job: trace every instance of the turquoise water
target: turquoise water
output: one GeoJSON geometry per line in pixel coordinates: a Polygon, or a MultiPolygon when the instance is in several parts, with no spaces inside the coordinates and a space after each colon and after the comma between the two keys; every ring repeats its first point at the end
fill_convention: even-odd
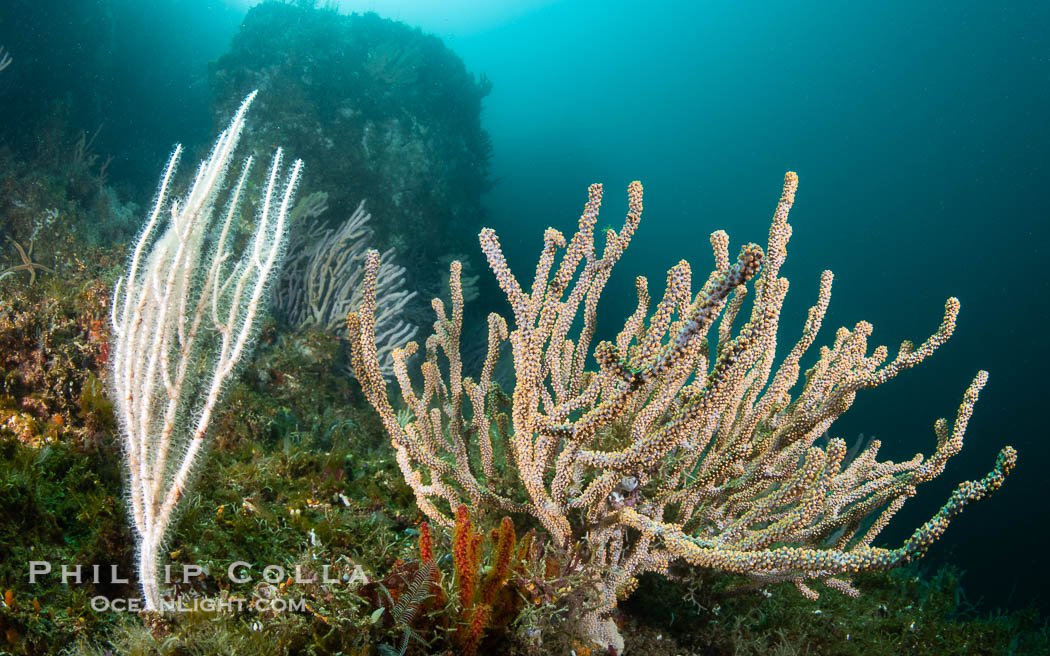
{"type": "MultiPolygon", "coordinates": [[[[545,226],[572,229],[592,181],[605,183],[604,222],[619,226],[628,181],[641,179],[646,192],[643,223],[603,299],[601,314],[614,323],[634,308],[632,276],[645,273],[655,288],[668,268],[684,257],[699,271],[709,265],[708,233],[722,227],[735,243],[764,242],[784,171],[797,170],[801,183],[792,218],[794,233],[783,273],[792,283],[782,323],[781,343],[792,342],[813,299],[821,270],[837,274],[823,339],[829,342],[835,327],[865,319],[875,324],[874,340],[894,348],[904,339],[921,341],[937,328],[948,295],[963,301],[956,335],[935,357],[880,389],[864,393],[832,432],[851,441],[861,434],[883,440],[883,456],[901,460],[933,449],[933,420],[953,416],[963,391],[978,368],[992,374],[968,429],[966,446],[940,479],[924,487],[880,537],[880,544],[896,545],[940,506],[958,481],[983,476],[1004,443],[1018,448],[1021,464],[1000,493],[964,512],[926,562],[955,562],[967,572],[963,586],[990,606],[1017,607],[1039,598],[1048,583],[1042,556],[1047,516],[1046,330],[1050,297],[1045,262],[1049,233],[1046,189],[1050,171],[1050,5],[1044,2],[734,3],[568,1],[520,4],[506,14],[454,2],[442,12],[409,4],[345,3],[346,10],[373,10],[434,32],[477,74],[485,73],[494,86],[483,102],[482,125],[492,138],[491,189],[482,199],[484,214],[463,221],[497,229],[513,265],[531,268],[545,226]]],[[[0,43],[15,55],[15,65],[0,76],[0,139],[16,148],[32,148],[31,124],[59,97],[84,129],[102,124],[96,150],[115,154],[109,181],[139,204],[149,200],[159,168],[174,142],[207,143],[214,129],[207,67],[227,49],[246,8],[199,0],[110,3],[106,23],[77,3],[7,1],[0,10],[0,43]]]]}
{"type": "Polygon", "coordinates": [[[763,241],[784,170],[798,171],[800,183],[784,274],[792,282],[781,326],[782,344],[793,340],[814,297],[820,270],[831,269],[837,275],[823,338],[864,318],[875,325],[872,341],[894,348],[905,338],[919,342],[937,328],[946,296],[958,295],[963,305],[956,334],[936,356],[879,389],[863,393],[831,432],[848,440],[873,435],[884,441],[883,454],[899,461],[932,449],[934,419],[953,416],[963,391],[978,368],[991,373],[968,430],[966,447],[939,479],[925,486],[880,537],[880,544],[897,544],[942,503],[958,480],[983,476],[1003,443],[1020,451],[1019,469],[997,497],[966,511],[926,562],[950,559],[967,571],[963,582],[971,598],[1007,607],[1041,598],[1047,581],[1040,553],[1050,515],[1042,501],[1049,458],[1044,392],[1049,360],[1044,345],[1050,287],[1045,271],[1050,216],[1045,191],[1050,170],[1050,6],[1045,3],[656,3],[644,11],[637,3],[564,2],[459,42],[470,67],[486,71],[496,82],[483,118],[495,141],[494,174],[500,181],[488,198],[492,222],[504,234],[522,235],[522,262],[537,248],[539,223],[569,228],[591,182],[605,182],[607,207],[622,212],[627,181],[640,178],[646,186],[646,212],[640,229],[613,282],[621,291],[618,317],[633,310],[632,274],[641,270],[662,283],[664,271],[684,256],[698,269],[708,263],[707,234],[723,227],[735,243],[763,241]]]}

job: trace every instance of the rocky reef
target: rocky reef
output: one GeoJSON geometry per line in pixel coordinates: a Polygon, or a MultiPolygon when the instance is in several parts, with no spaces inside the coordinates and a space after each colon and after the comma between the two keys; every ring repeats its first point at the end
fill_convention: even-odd
{"type": "Polygon", "coordinates": [[[434,36],[375,14],[343,15],[331,11],[277,3],[265,3],[250,10],[228,52],[209,69],[217,125],[232,113],[234,103],[255,88],[261,91],[252,122],[257,127],[244,138],[250,149],[265,154],[278,142],[307,163],[302,195],[318,190],[328,194],[329,217],[348,217],[362,198],[367,199],[379,249],[395,246],[413,284],[434,283],[437,259],[449,252],[473,251],[473,237],[481,222],[480,194],[487,188],[491,142],[481,125],[481,102],[492,86],[483,75],[479,80],[467,71],[461,59],[434,36]]]}
{"type": "MultiPolygon", "coordinates": [[[[109,298],[142,215],[163,163],[163,153],[146,171],[136,168],[150,149],[171,147],[168,135],[158,134],[129,160],[122,150],[111,163],[106,136],[117,132],[110,121],[97,139],[102,100],[115,83],[100,73],[117,65],[109,59],[120,2],[105,0],[69,9],[58,37],[69,47],[27,52],[36,28],[7,43],[15,54],[0,99],[12,99],[0,139],[0,654],[309,654],[604,653],[568,629],[589,604],[579,562],[588,554],[555,543],[537,522],[521,515],[472,520],[457,516],[451,529],[425,523],[377,415],[343,365],[344,340],[317,326],[294,327],[271,317],[263,318],[257,348],[234,381],[209,435],[209,457],[177,517],[165,552],[174,569],[173,593],[189,601],[244,599],[252,605],[225,612],[203,607],[164,616],[115,611],[106,603],[136,597],[134,537],[127,511],[121,437],[104,385],[110,364],[109,298]],[[15,85],[61,63],[61,74],[19,97],[15,85]],[[29,582],[31,561],[51,561],[56,571],[29,582]],[[61,566],[82,566],[80,582],[62,583],[61,566]],[[247,579],[230,577],[230,565],[250,562],[247,579]],[[177,574],[184,564],[206,570],[184,581],[177,574]],[[82,77],[63,100],[57,85],[82,77]],[[273,564],[285,575],[265,578],[262,569],[273,564]]],[[[244,142],[262,155],[278,144],[307,162],[301,197],[324,191],[330,209],[320,217],[336,225],[367,197],[377,249],[396,248],[422,301],[449,284],[449,259],[476,259],[459,281],[467,314],[479,304],[477,274],[487,273],[476,243],[491,147],[481,123],[481,101],[490,88],[437,38],[373,14],[346,16],[305,3],[266,2],[250,11],[232,46],[193,92],[197,100],[210,82],[216,126],[224,122],[249,89],[261,90],[244,142]]],[[[742,575],[674,568],[666,578],[643,575],[637,591],[611,615],[630,654],[843,654],[1046,653],[1050,634],[1036,610],[985,615],[967,601],[957,570],[924,571],[914,566],[857,575],[860,599],[828,594],[812,603],[785,582],[756,588],[742,575]]],[[[45,22],[49,2],[32,12],[21,3],[6,3],[0,19],[15,9],[45,22]]],[[[148,109],[123,106],[124,116],[148,109]]]]}

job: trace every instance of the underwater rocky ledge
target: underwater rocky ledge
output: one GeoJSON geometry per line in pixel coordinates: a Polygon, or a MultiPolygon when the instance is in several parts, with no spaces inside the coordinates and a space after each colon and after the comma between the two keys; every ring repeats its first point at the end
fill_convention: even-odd
{"type": "MultiPolygon", "coordinates": [[[[6,234],[0,309],[0,650],[13,653],[174,654],[609,653],[580,635],[574,623],[590,602],[580,561],[589,554],[565,549],[528,513],[463,513],[446,504],[447,527],[421,513],[412,486],[406,483],[381,417],[353,376],[345,334],[269,316],[260,317],[254,348],[228,387],[208,433],[209,451],[177,511],[162,557],[174,570],[168,595],[185,599],[184,612],[167,614],[120,612],[111,601],[137,598],[135,534],[126,506],[128,484],[120,429],[108,385],[115,345],[110,323],[113,293],[147,209],[134,206],[105,180],[105,159],[92,152],[89,134],[72,140],[50,125],[48,147],[31,154],[0,147],[0,205],[6,234]],[[61,567],[79,567],[81,581],[63,584],[61,567]],[[30,584],[31,562],[55,565],[30,584]],[[206,570],[182,581],[183,565],[206,570]],[[471,544],[470,559],[456,553],[471,544]]],[[[424,215],[404,207],[455,207],[457,216],[479,217],[476,202],[485,184],[488,145],[471,117],[453,156],[423,138],[435,118],[460,115],[441,103],[479,104],[485,90],[438,41],[373,15],[335,22],[321,10],[271,3],[253,11],[231,54],[213,67],[217,122],[223,125],[245,92],[260,85],[293,101],[261,104],[246,149],[268,151],[274,140],[308,161],[300,198],[322,190],[347,215],[363,193],[338,183],[345,176],[369,179],[374,214],[399,218],[376,233],[376,246],[396,245],[410,262],[477,247],[472,231],[446,229],[456,218],[424,215]],[[383,95],[327,106],[303,90],[334,76],[327,66],[382,82],[364,93],[406,89],[400,104],[383,95]],[[332,141],[360,144],[364,157],[321,155],[324,166],[311,166],[310,154],[331,151],[316,130],[341,116],[352,133],[332,141]],[[258,51],[258,40],[293,11],[302,32],[290,31],[271,66],[258,51]],[[439,75],[464,92],[453,99],[412,96],[421,75],[439,75]],[[328,62],[309,41],[353,43],[346,60],[328,62]],[[435,179],[438,164],[455,168],[430,189],[406,188],[408,179],[435,179]],[[454,234],[470,241],[435,244],[435,236],[454,234]],[[420,70],[415,58],[437,63],[440,71],[420,70]],[[365,173],[361,161],[386,162],[365,173]],[[316,34],[321,25],[334,25],[333,34],[316,34]]],[[[788,581],[756,586],[748,576],[673,565],[665,577],[646,573],[610,616],[627,653],[678,654],[967,654],[1040,653],[1050,649],[1045,625],[1035,610],[986,615],[967,601],[957,569],[924,570],[920,562],[886,572],[861,572],[851,579],[857,599],[826,589],[817,601],[808,600],[788,581]]],[[[500,491],[520,486],[512,461],[498,464],[500,491]]],[[[455,270],[421,287],[465,284],[455,270]]],[[[606,447],[622,447],[626,434],[610,430],[606,447]]],[[[494,370],[492,378],[510,390],[516,378],[494,370]]],[[[472,359],[475,373],[486,359],[483,347],[472,359]]],[[[449,310],[458,305],[454,291],[444,298],[449,310]]],[[[446,316],[444,333],[459,331],[446,316]]],[[[415,421],[402,411],[398,426],[415,421]]],[[[494,406],[510,403],[495,393],[494,406]]]]}

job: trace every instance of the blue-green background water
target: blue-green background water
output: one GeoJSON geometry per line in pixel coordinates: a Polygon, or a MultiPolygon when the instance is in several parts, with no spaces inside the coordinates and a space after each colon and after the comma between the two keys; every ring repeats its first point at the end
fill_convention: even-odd
{"type": "MultiPolygon", "coordinates": [[[[995,497],[967,509],[929,554],[928,563],[950,560],[964,568],[967,593],[993,607],[1045,602],[1048,445],[1046,404],[1048,299],[1046,266],[1050,164],[1050,3],[892,2],[879,3],[637,2],[598,0],[512,3],[504,13],[486,3],[343,3],[344,10],[370,10],[420,26],[444,39],[474,73],[485,73],[495,84],[484,104],[483,125],[493,136],[492,187],[478,222],[495,227],[518,271],[531,271],[545,226],[571,231],[592,181],[606,184],[604,222],[619,225],[627,182],[642,179],[646,191],[643,223],[607,290],[599,312],[611,327],[634,308],[632,276],[643,272],[657,288],[667,268],[686,257],[698,272],[709,264],[708,233],[725,228],[735,243],[764,242],[784,171],[797,170],[802,183],[791,220],[794,232],[784,273],[792,284],[781,325],[782,345],[795,340],[823,269],[835,271],[835,288],[822,339],[829,342],[836,327],[867,319],[875,325],[873,340],[895,349],[902,339],[924,340],[938,325],[946,296],[959,296],[963,306],[956,335],[936,356],[882,388],[864,393],[831,432],[848,440],[873,434],[884,442],[882,456],[901,460],[934,448],[933,420],[953,413],[977,369],[992,373],[968,429],[966,446],[937,481],[925,486],[880,537],[879,545],[895,545],[936,511],[958,481],[984,476],[1001,445],[1013,444],[1021,454],[1017,471],[995,497]]],[[[98,150],[116,155],[109,175],[145,202],[172,142],[206,142],[212,133],[206,65],[225,52],[246,7],[202,0],[112,3],[115,17],[104,48],[87,50],[77,2],[52,2],[40,24],[12,26],[23,0],[7,0],[0,38],[19,64],[0,76],[0,109],[7,134],[34,112],[31,100],[103,87],[107,101],[81,111],[84,126],[103,124],[98,150]],[[102,78],[76,75],[85,57],[106,59],[102,78]]]]}
{"type": "Polygon", "coordinates": [[[991,373],[967,433],[966,446],[944,473],[909,502],[879,540],[895,546],[942,503],[958,480],[983,476],[1003,443],[1020,450],[1018,470],[998,496],[968,510],[930,552],[929,561],[951,559],[967,571],[963,586],[992,605],[1013,605],[1040,598],[1048,583],[1044,556],[1048,456],[1046,331],[1050,288],[1046,272],[1050,162],[1050,5],[1043,3],[932,2],[840,3],[703,2],[697,3],[559,2],[478,35],[451,41],[473,69],[486,71],[496,83],[484,117],[495,141],[494,173],[501,180],[489,197],[490,221],[504,234],[521,235],[535,252],[541,224],[568,228],[590,182],[606,183],[607,210],[622,211],[625,183],[640,178],[646,189],[644,220],[600,310],[623,317],[633,306],[630,274],[643,270],[654,284],[682,256],[698,268],[708,263],[707,234],[725,228],[735,242],[763,241],[784,170],[798,171],[801,187],[791,217],[794,231],[783,273],[792,283],[781,326],[781,344],[795,340],[824,268],[837,274],[823,338],[830,341],[834,328],[864,319],[875,324],[874,340],[895,349],[902,339],[922,340],[937,327],[946,296],[958,295],[963,305],[956,335],[935,357],[883,387],[863,394],[831,431],[849,440],[861,433],[883,439],[883,454],[899,461],[932,449],[934,419],[951,417],[977,368],[991,373]]]}

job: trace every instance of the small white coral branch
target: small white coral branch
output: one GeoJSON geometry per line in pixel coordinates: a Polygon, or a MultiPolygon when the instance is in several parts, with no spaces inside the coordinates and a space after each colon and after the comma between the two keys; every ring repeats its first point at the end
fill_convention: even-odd
{"type": "MultiPolygon", "coordinates": [[[[275,289],[275,310],[294,326],[312,326],[334,333],[340,333],[345,327],[345,317],[360,304],[365,270],[365,257],[374,233],[368,224],[371,218],[362,199],[352,215],[339,226],[332,228],[316,223],[310,226],[298,226],[290,239],[289,256],[275,289]]],[[[417,294],[404,289],[404,267],[392,264],[394,251],[393,247],[383,254],[376,282],[378,301],[376,317],[376,328],[380,366],[385,377],[392,377],[393,365],[391,354],[394,347],[414,337],[417,327],[403,320],[404,308],[417,294]]],[[[304,214],[316,215],[320,213],[307,210],[304,214]]]]}
{"type": "Polygon", "coordinates": [[[125,275],[115,285],[111,313],[114,338],[112,381],[118,417],[125,436],[124,451],[129,472],[131,512],[139,543],[139,577],[147,610],[160,610],[162,599],[157,574],[158,554],[179,501],[200,458],[205,434],[232,371],[253,343],[255,321],[265,305],[267,285],[281,257],[286,233],[286,219],[301,171],[302,161],[296,160],[284,183],[279,183],[282,150],[276,151],[263,194],[255,234],[231,268],[231,229],[252,162],[248,157],[227,199],[224,222],[217,226],[211,222],[242,130],[255,91],[245,99],[227,129],[218,138],[210,155],[200,166],[190,189],[182,199],[168,202],[170,185],[183,148],[177,146],[167,165],[152,212],[130,258],[125,275]],[[161,231],[164,213],[169,219],[161,231]]]}
{"type": "Polygon", "coordinates": [[[0,45],[0,71],[2,71],[8,67],[13,61],[12,57],[10,56],[9,52],[5,52],[4,47],[0,45]]]}

